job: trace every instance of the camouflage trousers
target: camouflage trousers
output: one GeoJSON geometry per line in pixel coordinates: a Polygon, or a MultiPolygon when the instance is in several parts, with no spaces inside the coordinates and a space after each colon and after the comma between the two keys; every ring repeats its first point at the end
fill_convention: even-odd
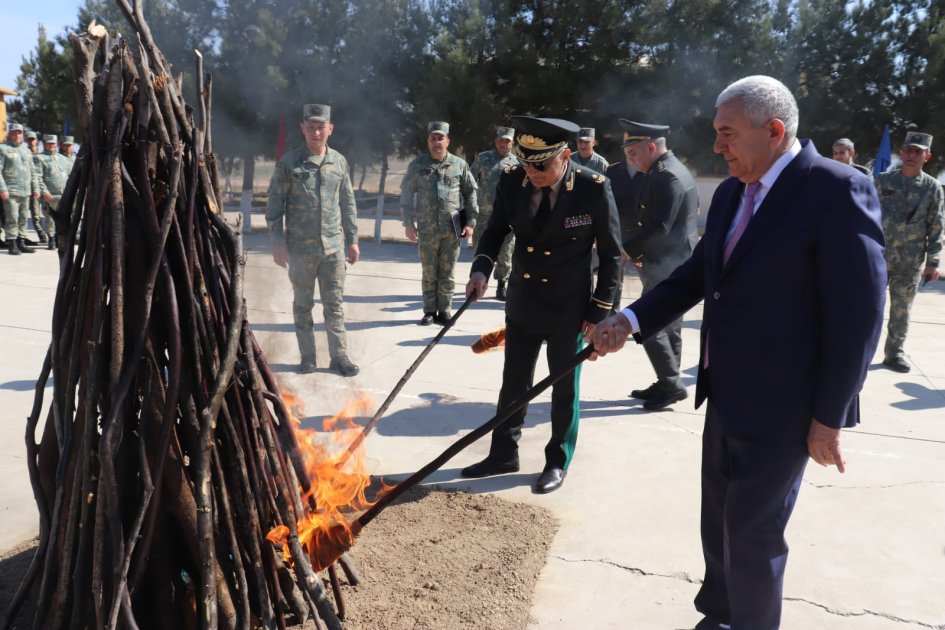
{"type": "Polygon", "coordinates": [[[38,235],[46,234],[48,230],[44,232],[42,217],[46,215],[45,206],[41,199],[36,199],[30,198],[30,216],[32,220],[34,228],[38,235]]]}
{"type": "Polygon", "coordinates": [[[455,284],[454,279],[455,265],[460,252],[461,240],[452,232],[439,231],[432,233],[421,233],[418,240],[419,254],[422,270],[423,313],[450,313],[455,284]]]}
{"type": "Polygon", "coordinates": [[[29,217],[29,196],[19,196],[9,195],[8,199],[3,201],[3,224],[4,236],[7,241],[18,238],[25,238],[27,235],[27,221],[29,217]]]}
{"type": "MultiPolygon", "coordinates": [[[[514,234],[511,231],[504,240],[497,258],[495,262],[493,277],[498,281],[507,282],[511,272],[512,256],[515,240],[514,234]]],[[[480,210],[479,221],[474,229],[473,242],[473,247],[478,247],[481,236],[487,226],[489,217],[491,210],[487,210],[485,215],[482,208],[480,210]]]]}
{"type": "Polygon", "coordinates": [[[302,361],[315,360],[315,343],[312,312],[314,304],[314,291],[317,279],[328,341],[329,354],[332,360],[347,355],[343,303],[343,292],[346,270],[343,250],[329,255],[307,253],[302,251],[289,250],[289,275],[293,290],[293,316],[296,336],[302,361]]]}
{"type": "Polygon", "coordinates": [[[884,352],[885,358],[890,359],[902,356],[904,344],[908,330],[911,309],[916,293],[921,274],[921,269],[904,269],[888,268],[889,308],[889,318],[884,352]]]}
{"type": "Polygon", "coordinates": [[[42,205],[43,214],[45,218],[45,230],[47,235],[51,238],[56,236],[56,228],[55,221],[51,214],[51,210],[55,210],[58,205],[61,198],[62,197],[54,196],[50,202],[44,202],[42,205]]]}

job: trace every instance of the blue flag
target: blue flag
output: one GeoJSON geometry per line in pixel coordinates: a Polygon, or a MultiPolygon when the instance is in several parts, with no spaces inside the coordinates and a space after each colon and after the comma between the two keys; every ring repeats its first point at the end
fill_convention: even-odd
{"type": "Polygon", "coordinates": [[[873,173],[874,177],[886,171],[891,166],[891,144],[889,127],[886,123],[877,155],[874,162],[873,173]]]}
{"type": "Polygon", "coordinates": [[[67,114],[65,120],[63,128],[63,135],[71,135],[71,129],[70,118],[67,114]]]}

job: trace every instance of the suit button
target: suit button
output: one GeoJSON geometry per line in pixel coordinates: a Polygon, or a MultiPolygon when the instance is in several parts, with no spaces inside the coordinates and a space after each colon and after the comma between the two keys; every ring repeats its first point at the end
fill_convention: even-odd
{"type": "Polygon", "coordinates": [[[550,256],[551,254],[551,252],[549,251],[544,251],[544,255],[546,256],[550,256]]]}
{"type": "Polygon", "coordinates": [[[529,273],[524,273],[523,276],[524,279],[530,279],[531,277],[529,273]]]}
{"type": "Polygon", "coordinates": [[[643,222],[639,222],[639,220],[637,224],[640,228],[641,227],[643,226],[643,222]]]}
{"type": "Polygon", "coordinates": [[[546,283],[548,282],[548,278],[543,278],[542,277],[541,282],[546,283]]]}
{"type": "Polygon", "coordinates": [[[571,240],[573,241],[577,240],[577,237],[572,237],[571,240]]]}
{"type": "Polygon", "coordinates": [[[530,246],[529,246],[525,248],[528,253],[532,253],[534,251],[534,247],[530,246]]]}
{"type": "Polygon", "coordinates": [[[719,300],[720,298],[720,292],[716,291],[715,293],[714,291],[713,297],[715,300],[719,300]]]}

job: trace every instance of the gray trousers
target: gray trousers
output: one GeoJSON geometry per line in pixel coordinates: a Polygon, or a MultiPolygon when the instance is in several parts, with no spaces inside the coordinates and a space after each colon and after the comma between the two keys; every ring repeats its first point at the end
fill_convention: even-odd
{"type": "MultiPolygon", "coordinates": [[[[660,388],[675,389],[683,387],[680,375],[681,353],[681,328],[682,318],[672,322],[658,333],[648,338],[642,345],[655,371],[660,388]]],[[[640,271],[643,293],[645,294],[670,275],[662,269],[648,270],[646,263],[640,271]]]]}

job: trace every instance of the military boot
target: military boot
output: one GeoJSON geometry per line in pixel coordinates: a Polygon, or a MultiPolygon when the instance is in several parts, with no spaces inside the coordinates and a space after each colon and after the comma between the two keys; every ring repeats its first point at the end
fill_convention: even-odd
{"type": "Polygon", "coordinates": [[[20,255],[20,252],[17,246],[15,239],[10,239],[6,241],[9,255],[20,255]]]}
{"type": "Polygon", "coordinates": [[[37,227],[36,231],[38,236],[38,239],[39,243],[48,243],[48,239],[47,235],[42,229],[37,227]]]}
{"type": "Polygon", "coordinates": [[[58,245],[57,240],[57,236],[50,236],[47,245],[48,250],[53,250],[57,249],[58,245]]]}
{"type": "Polygon", "coordinates": [[[21,253],[35,253],[34,250],[28,247],[25,242],[25,239],[21,238],[16,238],[16,245],[21,253]]]}
{"type": "Polygon", "coordinates": [[[498,281],[495,297],[497,300],[504,301],[506,300],[507,296],[506,281],[498,281]]]}

